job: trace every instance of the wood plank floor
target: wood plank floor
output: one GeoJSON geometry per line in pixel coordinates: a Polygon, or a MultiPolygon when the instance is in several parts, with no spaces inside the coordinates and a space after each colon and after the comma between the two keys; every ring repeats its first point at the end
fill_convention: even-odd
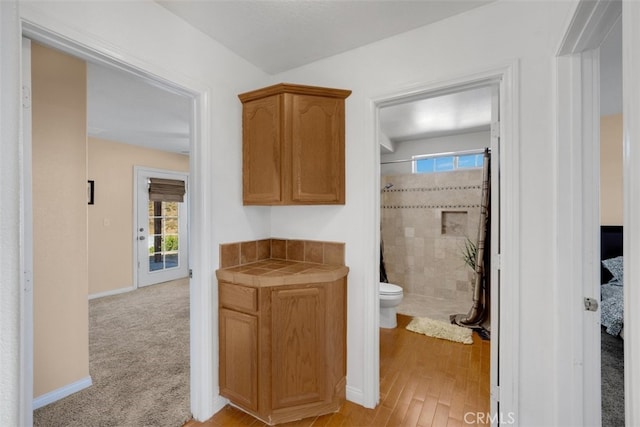
{"type": "MultiPolygon", "coordinates": [[[[287,427],[311,427],[420,426],[449,427],[483,425],[483,414],[489,413],[489,396],[490,342],[481,340],[474,332],[472,346],[429,337],[411,332],[404,328],[412,318],[398,314],[398,329],[380,329],[380,401],[376,409],[368,409],[347,401],[338,413],[282,424],[287,427]]],[[[243,426],[260,427],[266,424],[239,410],[228,405],[204,423],[189,421],[184,427],[202,427],[243,426]]]]}

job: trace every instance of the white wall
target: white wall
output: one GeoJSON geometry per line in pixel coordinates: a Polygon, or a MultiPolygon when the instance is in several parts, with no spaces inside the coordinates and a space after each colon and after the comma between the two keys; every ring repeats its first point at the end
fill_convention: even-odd
{"type": "MultiPolygon", "coordinates": [[[[640,28],[634,24],[640,21],[640,2],[623,2],[623,110],[624,122],[623,127],[624,183],[624,255],[635,261],[640,255],[640,228],[637,223],[640,216],[640,202],[637,197],[640,190],[640,169],[633,166],[640,164],[640,121],[634,119],[640,116],[640,57],[636,54],[640,49],[640,28]]],[[[639,328],[640,322],[640,311],[634,307],[640,299],[640,286],[626,286],[624,290],[625,310],[625,338],[624,348],[626,364],[624,369],[625,381],[625,422],[631,426],[640,424],[640,405],[636,405],[640,400],[640,364],[637,363],[640,352],[639,328]]],[[[640,263],[632,262],[624,271],[624,282],[632,284],[640,283],[640,263]]]]}
{"type": "MultiPolygon", "coordinates": [[[[192,256],[191,261],[200,263],[199,268],[194,268],[194,279],[198,284],[196,293],[192,292],[192,312],[198,312],[197,322],[192,322],[192,350],[199,362],[191,366],[197,374],[191,388],[207,390],[200,400],[192,403],[195,415],[200,418],[210,416],[217,405],[224,403],[217,396],[218,389],[217,348],[217,289],[214,272],[218,265],[219,243],[270,237],[270,209],[261,207],[247,208],[242,207],[241,158],[241,104],[236,95],[267,84],[265,74],[152,1],[120,2],[103,1],[91,2],[19,2],[19,12],[22,19],[63,37],[89,46],[101,54],[122,59],[133,67],[193,90],[201,97],[198,105],[209,111],[204,123],[196,128],[203,137],[202,143],[192,148],[193,191],[203,193],[203,197],[191,199],[201,219],[199,238],[205,242],[198,250],[199,257],[192,256]]],[[[16,357],[16,349],[8,348],[7,357],[16,357]]],[[[18,157],[14,156],[12,161],[19,165],[18,157]]],[[[16,186],[14,194],[20,194],[16,186]]]]}
{"type": "Polygon", "coordinates": [[[555,54],[574,5],[569,2],[517,2],[499,1],[447,20],[424,27],[276,76],[275,80],[350,89],[354,92],[346,102],[346,162],[347,166],[346,207],[283,207],[272,210],[272,234],[299,238],[346,241],[346,263],[350,268],[348,298],[348,385],[354,389],[367,382],[362,361],[369,350],[366,346],[361,324],[372,321],[366,317],[364,302],[372,287],[377,286],[374,236],[378,227],[375,213],[379,188],[377,163],[378,141],[374,140],[372,100],[409,91],[417,87],[451,80],[517,61],[519,65],[519,105],[518,128],[513,140],[503,144],[518,144],[519,156],[509,167],[519,178],[519,202],[503,201],[514,210],[507,213],[518,218],[521,239],[508,262],[520,265],[519,278],[502,286],[516,287],[520,298],[514,311],[519,318],[504,320],[519,325],[520,347],[501,349],[517,361],[519,381],[512,397],[519,425],[553,425],[556,411],[553,390],[555,381],[550,374],[555,368],[554,331],[558,328],[553,323],[554,267],[556,248],[554,229],[556,211],[554,174],[550,173],[555,157],[555,54]]]}
{"type": "Polygon", "coordinates": [[[45,1],[41,2],[24,2],[20,4],[22,17],[74,39],[106,46],[129,57],[140,58],[138,66],[156,71],[164,78],[178,82],[193,80],[209,90],[211,117],[210,141],[205,141],[210,147],[211,158],[207,160],[210,164],[215,181],[211,182],[213,218],[216,241],[247,240],[264,237],[268,234],[268,210],[258,208],[251,210],[243,208],[241,202],[241,104],[236,95],[264,84],[265,74],[152,1],[120,2],[101,1],[93,2],[71,2],[45,1]]]}
{"type": "MultiPolygon", "coordinates": [[[[395,143],[396,149],[393,153],[381,154],[380,161],[385,162],[410,159],[414,156],[421,155],[463,151],[470,150],[480,150],[491,145],[490,131],[481,131],[416,140],[395,143]]],[[[407,161],[409,162],[381,164],[381,175],[387,175],[408,174],[412,173],[412,161],[407,161]]]]}
{"type": "Polygon", "coordinates": [[[600,78],[601,92],[600,107],[602,116],[617,114],[622,113],[622,19],[619,19],[603,42],[600,48],[600,78]]]}
{"type": "Polygon", "coordinates": [[[20,96],[19,87],[20,69],[19,65],[20,43],[17,21],[17,9],[15,1],[1,1],[0,6],[0,137],[2,152],[0,158],[0,240],[4,248],[0,264],[0,425],[21,425],[20,409],[19,404],[21,395],[31,397],[31,388],[25,392],[21,383],[20,369],[21,365],[20,343],[21,279],[22,275],[20,231],[20,197],[21,171],[19,159],[21,158],[20,133],[20,96]]]}
{"type": "MultiPolygon", "coordinates": [[[[511,257],[521,263],[518,280],[502,285],[517,287],[519,294],[514,322],[519,325],[520,347],[503,350],[519,357],[516,414],[519,425],[555,425],[554,380],[551,375],[557,363],[554,345],[557,326],[553,324],[555,239],[555,177],[549,168],[541,171],[541,165],[555,164],[555,130],[554,55],[573,6],[572,2],[518,2],[498,1],[468,13],[269,78],[269,83],[283,81],[352,89],[354,93],[347,100],[346,160],[347,164],[347,206],[307,207],[243,208],[241,202],[241,134],[240,106],[235,94],[266,85],[267,77],[152,2],[101,2],[41,4],[21,3],[22,15],[69,37],[109,46],[126,57],[135,57],[166,78],[178,81],[196,81],[209,88],[211,120],[210,150],[203,150],[213,178],[206,188],[210,190],[203,209],[211,213],[211,273],[217,266],[219,242],[257,239],[271,235],[346,242],[346,260],[351,269],[349,277],[348,350],[348,383],[352,392],[363,391],[367,383],[361,362],[370,349],[364,347],[363,324],[372,320],[365,317],[363,297],[375,283],[375,235],[378,189],[378,145],[374,138],[371,100],[475,73],[510,63],[518,62],[519,125],[514,139],[505,143],[517,144],[520,155],[512,168],[518,169],[520,200],[512,214],[517,216],[521,241],[511,257]]],[[[2,349],[2,376],[15,390],[16,376],[4,366],[16,367],[16,342],[2,349]]],[[[3,147],[2,181],[16,184],[18,153],[6,155],[3,147]],[[13,159],[14,167],[4,170],[5,159],[13,159]]],[[[5,108],[4,93],[16,93],[15,86],[3,87],[2,119],[12,118],[12,106],[5,108]]],[[[18,396],[6,393],[2,387],[3,406],[14,412],[18,396]]],[[[2,200],[15,203],[16,187],[2,186],[2,200]]],[[[16,279],[16,259],[2,260],[2,264],[16,279]]],[[[9,236],[8,243],[18,251],[18,242],[3,224],[2,236],[9,236]]],[[[14,305],[4,312],[4,291],[2,316],[18,315],[14,305]]],[[[7,217],[17,227],[15,209],[7,217]]],[[[2,20],[11,11],[2,3],[2,20]]],[[[16,42],[3,32],[2,41],[16,42]]],[[[213,382],[217,385],[217,373],[209,372],[213,382]]],[[[3,55],[3,83],[7,65],[3,55]]],[[[13,280],[10,293],[18,288],[13,280]]]]}

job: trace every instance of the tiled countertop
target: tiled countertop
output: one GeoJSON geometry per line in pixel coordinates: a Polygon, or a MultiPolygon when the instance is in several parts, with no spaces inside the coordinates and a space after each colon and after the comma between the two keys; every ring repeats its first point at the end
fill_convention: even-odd
{"type": "Polygon", "coordinates": [[[266,287],[312,283],[332,282],[348,275],[349,268],[343,265],[322,264],[276,259],[267,259],[252,263],[220,269],[216,271],[217,280],[253,287],[266,287]]]}

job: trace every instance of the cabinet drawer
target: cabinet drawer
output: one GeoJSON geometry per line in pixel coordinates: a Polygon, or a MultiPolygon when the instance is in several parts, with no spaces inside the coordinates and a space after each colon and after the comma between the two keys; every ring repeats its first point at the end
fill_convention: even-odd
{"type": "Polygon", "coordinates": [[[257,312],[258,308],[258,298],[257,289],[240,285],[236,285],[224,282],[219,282],[219,297],[221,306],[247,312],[257,312]]]}

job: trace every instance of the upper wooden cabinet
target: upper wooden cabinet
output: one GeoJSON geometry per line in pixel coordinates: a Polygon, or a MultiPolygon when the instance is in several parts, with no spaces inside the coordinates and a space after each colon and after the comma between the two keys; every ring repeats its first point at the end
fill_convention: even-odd
{"type": "Polygon", "coordinates": [[[286,205],[345,204],[345,112],[344,101],[352,91],[282,83],[239,95],[243,105],[243,201],[245,205],[286,205]]]}

